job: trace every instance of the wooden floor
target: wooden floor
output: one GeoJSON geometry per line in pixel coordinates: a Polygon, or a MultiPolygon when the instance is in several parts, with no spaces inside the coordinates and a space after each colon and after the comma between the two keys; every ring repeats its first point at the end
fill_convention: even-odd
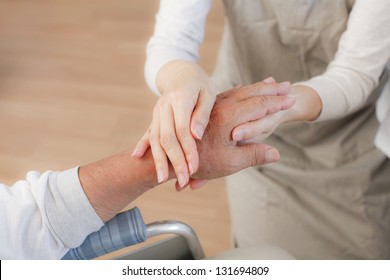
{"type": "MultiPolygon", "coordinates": [[[[93,161],[125,149],[140,138],[150,122],[152,109],[157,97],[150,93],[144,82],[143,71],[146,43],[153,30],[154,16],[159,4],[156,0],[141,1],[55,0],[0,0],[0,182],[10,184],[23,178],[28,170],[63,170],[93,161]]],[[[167,183],[151,191],[132,204],[140,208],[146,222],[164,219],[176,219],[186,222],[197,231],[207,256],[230,248],[230,227],[224,180],[212,181],[201,190],[177,193],[172,183],[167,183]]],[[[223,19],[223,9],[219,1],[215,1],[207,25],[206,38],[201,50],[201,63],[208,72],[212,71],[222,31],[223,19]]]]}

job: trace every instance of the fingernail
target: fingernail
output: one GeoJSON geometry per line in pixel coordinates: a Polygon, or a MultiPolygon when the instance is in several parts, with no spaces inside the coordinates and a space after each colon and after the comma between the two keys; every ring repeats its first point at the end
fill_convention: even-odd
{"type": "Polygon", "coordinates": [[[140,154],[137,148],[135,149],[134,150],[132,154],[132,157],[136,158],[140,157],[140,154]]]}
{"type": "Polygon", "coordinates": [[[190,175],[193,175],[194,173],[194,169],[191,163],[188,164],[190,175]]]}
{"type": "Polygon", "coordinates": [[[269,77],[265,79],[262,81],[265,83],[270,83],[275,82],[274,78],[273,77],[269,77]]]}
{"type": "Polygon", "coordinates": [[[178,182],[179,181],[176,181],[175,186],[176,190],[180,192],[181,191],[185,189],[185,188],[180,186],[178,182]]]}
{"type": "Polygon", "coordinates": [[[209,180],[197,180],[195,184],[195,181],[194,184],[190,185],[191,189],[195,190],[200,188],[206,184],[209,180]]]}
{"type": "Polygon", "coordinates": [[[281,88],[284,90],[286,90],[290,88],[291,86],[290,82],[286,81],[281,83],[280,84],[281,88]]]}
{"type": "Polygon", "coordinates": [[[286,97],[287,101],[289,104],[290,105],[292,106],[296,101],[296,97],[291,95],[287,95],[286,97]]]}
{"type": "Polygon", "coordinates": [[[180,187],[182,188],[186,185],[187,181],[185,177],[182,173],[179,173],[177,176],[178,182],[180,187]]]}
{"type": "Polygon", "coordinates": [[[157,176],[159,184],[160,183],[164,182],[166,178],[165,173],[162,169],[158,169],[157,172],[157,176]]]}
{"type": "Polygon", "coordinates": [[[202,139],[204,133],[204,129],[202,125],[198,124],[197,124],[194,129],[194,133],[197,139],[200,139],[198,140],[202,139]]]}
{"type": "Polygon", "coordinates": [[[239,141],[243,140],[244,136],[244,131],[240,129],[238,129],[234,131],[233,136],[233,140],[235,141],[239,141]]]}
{"type": "Polygon", "coordinates": [[[280,156],[278,151],[277,150],[273,148],[266,149],[264,157],[265,163],[272,163],[278,161],[280,156]]]}

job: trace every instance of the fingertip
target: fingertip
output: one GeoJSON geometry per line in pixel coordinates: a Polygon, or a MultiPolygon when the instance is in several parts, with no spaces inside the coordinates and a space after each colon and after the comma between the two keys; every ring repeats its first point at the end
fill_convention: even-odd
{"type": "Polygon", "coordinates": [[[167,176],[165,171],[163,170],[165,169],[159,168],[158,168],[156,172],[157,172],[157,177],[159,185],[160,184],[166,181],[167,180],[167,176]]]}
{"type": "Polygon", "coordinates": [[[239,128],[234,128],[232,133],[232,137],[233,141],[242,141],[244,138],[244,130],[239,128]]]}
{"type": "Polygon", "coordinates": [[[286,106],[281,109],[283,110],[288,109],[295,104],[296,100],[296,97],[291,95],[287,95],[286,98],[286,106]]]}
{"type": "Polygon", "coordinates": [[[144,154],[144,153],[140,148],[136,147],[133,152],[132,155],[133,158],[141,158],[144,154]]]}
{"type": "Polygon", "coordinates": [[[283,82],[279,84],[279,88],[278,95],[285,95],[289,93],[291,88],[291,83],[287,81],[283,82]]]}
{"type": "Polygon", "coordinates": [[[191,130],[191,131],[193,135],[196,139],[201,140],[204,134],[205,128],[204,130],[204,126],[198,123],[196,124],[195,124],[191,130]]]}
{"type": "Polygon", "coordinates": [[[285,82],[281,82],[280,85],[280,86],[285,87],[290,87],[291,85],[292,84],[288,81],[283,81],[285,82]]]}
{"type": "Polygon", "coordinates": [[[207,184],[209,180],[205,180],[195,179],[197,180],[192,180],[192,182],[190,184],[190,188],[193,190],[199,189],[200,188],[206,184],[207,184]]]}
{"type": "Polygon", "coordinates": [[[189,173],[189,176],[191,176],[197,172],[199,167],[199,154],[197,150],[196,143],[195,145],[195,149],[191,155],[192,156],[185,156],[187,157],[189,173]]]}
{"type": "Polygon", "coordinates": [[[182,186],[180,185],[178,181],[178,179],[175,183],[175,187],[178,192],[180,192],[184,190],[187,186],[188,185],[182,186]]]}
{"type": "Polygon", "coordinates": [[[132,157],[137,158],[141,158],[143,156],[150,146],[150,144],[149,140],[141,139],[137,144],[134,149],[133,154],[132,152],[132,157]]]}
{"type": "Polygon", "coordinates": [[[134,149],[134,150],[131,156],[134,158],[138,158],[138,150],[134,149]]]}
{"type": "Polygon", "coordinates": [[[176,191],[180,192],[180,191],[184,190],[183,189],[179,184],[177,180],[176,179],[175,185],[176,191]]]}
{"type": "Polygon", "coordinates": [[[189,180],[187,176],[186,176],[182,173],[178,173],[177,176],[177,181],[180,187],[183,188],[188,184],[188,180],[189,180]]]}
{"type": "Polygon", "coordinates": [[[198,168],[198,164],[196,164],[191,162],[189,163],[188,164],[189,172],[190,176],[196,173],[198,168]]]}
{"type": "Polygon", "coordinates": [[[201,94],[196,105],[194,110],[192,114],[191,123],[191,132],[196,139],[201,140],[203,136],[210,118],[210,115],[216,99],[216,95],[214,94],[201,94]]]}
{"type": "Polygon", "coordinates": [[[272,76],[270,77],[269,77],[263,80],[264,83],[274,83],[275,81],[275,80],[272,76]]]}
{"type": "Polygon", "coordinates": [[[270,146],[266,148],[264,155],[264,162],[265,164],[269,163],[273,163],[278,161],[280,158],[280,154],[278,150],[275,148],[270,146]]]}

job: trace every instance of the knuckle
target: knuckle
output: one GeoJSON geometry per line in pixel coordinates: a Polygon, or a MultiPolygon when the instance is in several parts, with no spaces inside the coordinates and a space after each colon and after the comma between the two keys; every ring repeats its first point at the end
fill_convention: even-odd
{"type": "Polygon", "coordinates": [[[257,82],[257,83],[250,85],[246,86],[246,90],[250,92],[254,95],[261,95],[262,93],[262,89],[263,83],[261,82],[257,82]]]}
{"type": "Polygon", "coordinates": [[[261,149],[255,148],[252,149],[251,157],[249,157],[249,165],[251,166],[255,166],[259,164],[259,162],[261,162],[263,158],[263,155],[260,150],[261,149]]]}
{"type": "Polygon", "coordinates": [[[152,143],[156,143],[158,141],[158,137],[156,132],[152,130],[150,133],[149,137],[149,141],[152,143]]]}
{"type": "Polygon", "coordinates": [[[256,85],[253,89],[255,93],[255,94],[259,95],[263,95],[263,90],[262,83],[260,83],[256,85]]]}
{"type": "Polygon", "coordinates": [[[165,96],[161,96],[157,101],[156,105],[159,106],[160,106],[165,103],[166,96],[165,98],[165,96]]]}
{"type": "Polygon", "coordinates": [[[170,161],[173,167],[173,168],[177,174],[181,173],[184,174],[186,169],[185,164],[181,159],[180,161],[180,157],[173,157],[169,159],[171,160],[170,161]]]}
{"type": "Polygon", "coordinates": [[[231,104],[223,103],[215,107],[212,113],[211,117],[214,123],[215,124],[220,126],[221,125],[225,125],[232,120],[232,116],[234,116],[236,111],[233,105],[231,104]]]}
{"type": "Polygon", "coordinates": [[[230,89],[232,90],[226,92],[220,93],[216,96],[216,100],[215,103],[221,102],[221,100],[228,98],[228,96],[238,91],[234,89],[230,89]]]}
{"type": "Polygon", "coordinates": [[[169,102],[169,96],[168,96],[162,95],[164,96],[161,96],[158,100],[156,104],[155,109],[160,110],[166,106],[169,102]]]}
{"type": "Polygon", "coordinates": [[[173,135],[169,134],[164,134],[160,136],[160,142],[163,148],[168,149],[172,147],[175,141],[175,137],[173,135]]]}
{"type": "Polygon", "coordinates": [[[181,141],[187,139],[189,135],[189,130],[186,128],[182,127],[178,127],[177,129],[176,127],[176,134],[177,138],[181,141]]]}
{"type": "Polygon", "coordinates": [[[182,95],[174,95],[176,96],[172,96],[169,102],[170,102],[170,104],[174,107],[180,106],[182,104],[187,101],[188,100],[186,100],[182,98],[182,95]]]}
{"type": "Polygon", "coordinates": [[[193,164],[197,162],[199,157],[198,152],[197,146],[194,140],[194,143],[190,142],[185,143],[183,146],[183,150],[185,158],[187,162],[192,162],[193,164]]]}
{"type": "Polygon", "coordinates": [[[166,168],[167,164],[167,162],[166,158],[162,157],[161,154],[155,153],[153,155],[154,162],[155,160],[155,165],[157,169],[162,169],[166,168]]]}
{"type": "Polygon", "coordinates": [[[258,100],[260,106],[264,106],[264,107],[268,106],[270,102],[270,98],[267,96],[258,96],[257,100],[258,100]]]}

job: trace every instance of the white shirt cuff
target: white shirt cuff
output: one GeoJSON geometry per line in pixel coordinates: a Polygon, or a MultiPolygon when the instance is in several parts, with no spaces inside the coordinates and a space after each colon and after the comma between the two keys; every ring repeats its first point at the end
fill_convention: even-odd
{"type": "Polygon", "coordinates": [[[48,189],[44,199],[46,203],[47,216],[49,223],[53,230],[66,247],[70,248],[74,248],[79,246],[89,234],[98,230],[103,226],[103,222],[94,210],[84,192],[78,177],[78,166],[67,171],[59,172],[53,172],[50,176],[48,182],[48,189]]]}

